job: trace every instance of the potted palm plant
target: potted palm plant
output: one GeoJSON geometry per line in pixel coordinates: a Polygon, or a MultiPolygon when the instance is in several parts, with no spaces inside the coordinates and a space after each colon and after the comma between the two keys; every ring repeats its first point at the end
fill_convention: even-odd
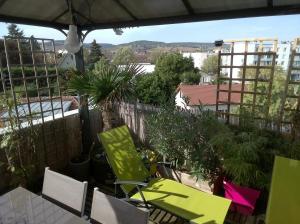
{"type": "MultiPolygon", "coordinates": [[[[93,70],[88,72],[84,74],[78,72],[74,72],[69,81],[68,86],[69,91],[73,93],[77,93],[88,98],[90,103],[94,106],[100,110],[102,116],[103,124],[103,130],[105,131],[111,129],[113,126],[112,117],[113,119],[113,104],[122,100],[130,98],[133,94],[133,88],[132,82],[135,76],[141,74],[142,72],[141,66],[134,64],[128,65],[121,67],[116,65],[110,64],[105,58],[101,58],[95,65],[93,70]]],[[[77,163],[74,160],[70,162],[74,168],[77,165],[83,164],[83,162],[77,163]]],[[[89,153],[84,153],[84,151],[80,157],[85,158],[89,161],[89,156],[84,155],[89,153]]],[[[79,172],[85,169],[75,169],[79,172]]]]}
{"type": "Polygon", "coordinates": [[[132,82],[135,76],[142,73],[142,67],[136,64],[127,65],[123,67],[111,64],[105,59],[101,58],[95,65],[94,69],[92,71],[85,74],[81,74],[77,73],[76,75],[72,76],[69,82],[69,91],[76,92],[82,95],[87,95],[91,103],[95,106],[100,109],[103,121],[103,131],[108,130],[112,128],[112,107],[114,103],[127,99],[133,96],[133,84],[132,82]]]}

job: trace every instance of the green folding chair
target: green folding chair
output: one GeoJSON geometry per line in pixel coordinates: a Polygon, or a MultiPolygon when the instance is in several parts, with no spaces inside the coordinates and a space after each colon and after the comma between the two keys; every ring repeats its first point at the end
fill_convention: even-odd
{"type": "Polygon", "coordinates": [[[149,172],[145,167],[140,157],[137,152],[129,131],[128,126],[122,126],[99,134],[99,137],[104,147],[109,162],[117,178],[116,183],[120,185],[127,198],[131,200],[138,200],[143,201],[163,210],[189,221],[192,223],[219,224],[223,223],[230,205],[231,201],[227,199],[205,193],[177,182],[172,180],[161,178],[157,178],[150,180],[150,176],[149,172]],[[145,181],[150,181],[146,183],[145,181]]]}
{"type": "Polygon", "coordinates": [[[266,219],[266,224],[299,224],[300,222],[300,192],[299,194],[300,186],[300,161],[295,160],[277,156],[275,159],[273,170],[272,179],[267,210],[266,219]]]}

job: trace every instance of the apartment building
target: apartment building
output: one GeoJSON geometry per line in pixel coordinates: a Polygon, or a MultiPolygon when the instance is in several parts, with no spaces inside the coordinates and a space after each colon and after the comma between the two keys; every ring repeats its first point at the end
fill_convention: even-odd
{"type": "MultiPolygon", "coordinates": [[[[274,48],[275,45],[271,43],[264,43],[262,46],[262,52],[269,52],[275,50],[276,53],[275,64],[282,67],[286,71],[288,71],[290,59],[292,51],[293,41],[282,41],[277,44],[277,48],[275,49],[274,48]]],[[[272,61],[273,59],[272,55],[265,55],[260,57],[260,65],[264,66],[267,65],[272,65],[272,61]]],[[[242,66],[244,63],[244,55],[234,55],[233,60],[233,66],[242,66]]],[[[241,53],[245,51],[245,42],[238,42],[234,44],[234,53],[241,53]]],[[[257,55],[247,55],[247,65],[257,65],[259,60],[257,55]]],[[[258,42],[249,42],[248,45],[248,52],[258,52],[260,45],[258,42]]],[[[298,71],[293,71],[291,75],[291,79],[296,81],[300,80],[300,70],[296,70],[298,71]]],[[[222,65],[230,65],[230,60],[231,60],[230,56],[222,56],[222,65]]],[[[238,78],[240,73],[240,68],[233,68],[232,73],[232,78],[238,78]]],[[[300,67],[300,56],[296,56],[294,62],[294,67],[300,67]]],[[[223,68],[222,73],[228,76],[230,73],[230,68],[223,68]]],[[[300,54],[300,46],[296,47],[296,52],[300,54]]]]}

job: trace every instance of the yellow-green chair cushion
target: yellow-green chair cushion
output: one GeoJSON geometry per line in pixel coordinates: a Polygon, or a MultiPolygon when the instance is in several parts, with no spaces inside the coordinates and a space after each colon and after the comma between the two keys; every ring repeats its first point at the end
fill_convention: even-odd
{"type": "MultiPolygon", "coordinates": [[[[124,125],[120,127],[109,130],[110,131],[103,132],[98,135],[103,145],[110,164],[118,180],[137,181],[143,182],[149,177],[149,173],[136,150],[135,146],[130,134],[128,127],[124,125]]],[[[132,185],[122,185],[122,189],[127,193],[133,190],[136,187],[132,185]]]]}
{"type": "Polygon", "coordinates": [[[299,224],[300,222],[300,165],[300,161],[281,157],[277,156],[274,164],[272,176],[272,180],[270,192],[266,217],[266,224],[299,224]]]}
{"type": "MultiPolygon", "coordinates": [[[[142,188],[142,191],[145,197],[146,201],[164,210],[168,211],[185,219],[190,221],[192,223],[219,224],[223,223],[230,205],[231,201],[227,199],[206,193],[200,191],[177,182],[169,179],[158,178],[150,181],[147,187],[142,188]]],[[[140,194],[136,193],[130,198],[135,199],[142,200],[140,194]]]]}

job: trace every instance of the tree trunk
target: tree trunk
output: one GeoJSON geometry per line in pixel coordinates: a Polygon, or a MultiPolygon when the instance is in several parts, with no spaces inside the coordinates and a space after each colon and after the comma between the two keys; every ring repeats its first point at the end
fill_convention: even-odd
{"type": "Polygon", "coordinates": [[[112,111],[110,107],[111,106],[104,106],[101,111],[103,122],[103,131],[106,131],[111,129],[112,127],[112,111]]]}

